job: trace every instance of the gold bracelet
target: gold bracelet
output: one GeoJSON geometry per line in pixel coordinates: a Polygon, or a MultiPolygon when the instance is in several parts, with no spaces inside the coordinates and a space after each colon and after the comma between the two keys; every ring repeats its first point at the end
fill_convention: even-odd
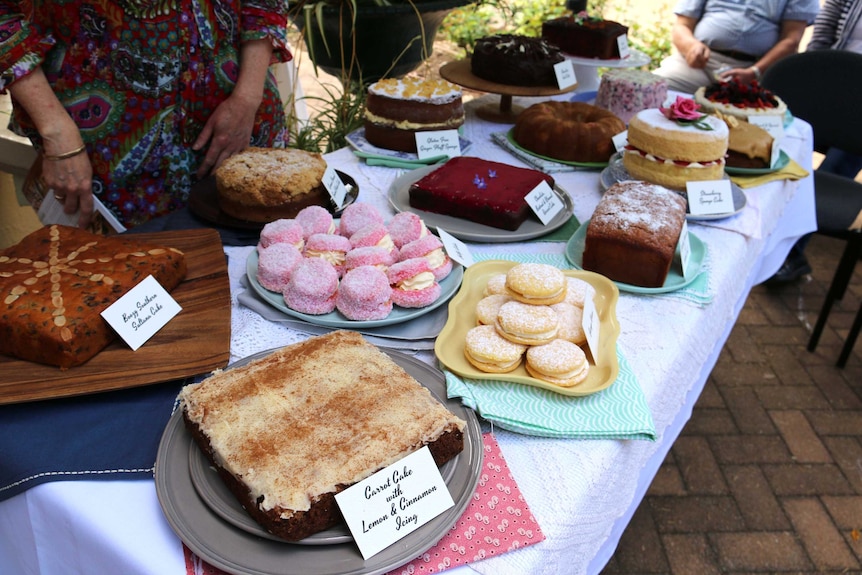
{"type": "Polygon", "coordinates": [[[43,156],[45,160],[56,161],[67,159],[75,156],[85,151],[86,149],[86,144],[82,144],[81,146],[75,149],[68,152],[56,155],[50,155],[46,154],[43,156]]]}

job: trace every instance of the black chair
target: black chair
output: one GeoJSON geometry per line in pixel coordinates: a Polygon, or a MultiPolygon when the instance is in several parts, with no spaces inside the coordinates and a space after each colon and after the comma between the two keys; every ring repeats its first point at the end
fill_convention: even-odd
{"type": "MultiPolygon", "coordinates": [[[[862,155],[862,54],[832,50],[822,50],[791,55],[770,66],[764,74],[761,83],[785,101],[793,115],[807,121],[813,127],[815,151],[824,153],[832,146],[853,154],[862,155]]],[[[816,233],[845,240],[845,248],[808,343],[808,351],[815,350],[834,302],[842,299],[862,250],[862,185],[849,178],[815,170],[814,177],[817,229],[816,233]]],[[[862,306],[860,306],[837,362],[838,367],[845,366],[862,325],[862,306]]]]}

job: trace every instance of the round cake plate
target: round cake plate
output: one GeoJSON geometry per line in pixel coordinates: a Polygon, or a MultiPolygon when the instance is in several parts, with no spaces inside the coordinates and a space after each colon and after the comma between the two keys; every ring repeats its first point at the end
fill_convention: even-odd
{"type": "MultiPolygon", "coordinates": [[[[470,503],[480,476],[483,454],[481,429],[476,414],[457,399],[447,399],[445,378],[441,372],[410,356],[397,351],[380,348],[399,365],[428,389],[448,409],[467,423],[464,433],[464,449],[452,462],[454,471],[448,483],[455,505],[401,540],[365,561],[353,542],[333,545],[294,545],[263,538],[235,527],[218,516],[198,495],[191,479],[189,465],[190,449],[197,448],[186,429],[179,409],[169,420],[157,451],[154,476],[157,496],[167,521],[178,536],[196,555],[212,565],[234,575],[380,575],[412,560],[437,543],[452,527],[470,503]]],[[[265,352],[251,357],[261,357],[270,352],[265,352]]]]}
{"type": "Polygon", "coordinates": [[[545,97],[568,93],[574,91],[578,86],[577,82],[564,89],[553,86],[542,86],[534,87],[510,85],[487,81],[472,74],[471,67],[471,60],[467,58],[446,63],[439,70],[441,77],[455,84],[471,89],[501,95],[499,104],[485,104],[476,109],[477,116],[486,121],[497,123],[513,124],[524,108],[513,104],[513,96],[532,97],[545,97]]]}
{"type": "MultiPolygon", "coordinates": [[[[233,217],[220,210],[218,203],[218,193],[214,176],[210,176],[195,183],[190,190],[188,205],[189,210],[194,214],[210,224],[226,228],[253,231],[261,231],[266,222],[254,222],[233,217]]],[[[353,177],[339,170],[334,170],[341,180],[349,188],[342,207],[337,209],[332,201],[325,207],[336,217],[340,216],[341,212],[358,198],[359,189],[353,177]]]]}
{"type": "Polygon", "coordinates": [[[516,231],[511,231],[475,223],[465,219],[414,209],[409,204],[409,189],[411,185],[430,172],[440,167],[436,165],[417,169],[398,176],[391,184],[388,195],[390,203],[397,212],[410,211],[419,215],[429,228],[436,230],[440,228],[458,239],[480,243],[498,243],[519,242],[537,238],[549,234],[566,224],[572,217],[574,208],[573,201],[568,193],[555,185],[553,189],[565,207],[545,226],[538,219],[528,218],[516,231]]]}
{"type": "MultiPolygon", "coordinates": [[[[741,212],[747,206],[747,196],[743,190],[731,180],[731,190],[734,208],[733,212],[720,214],[709,214],[693,215],[689,213],[686,214],[686,219],[690,221],[711,221],[723,219],[733,216],[741,212]]],[[[601,172],[599,181],[602,192],[606,191],[610,186],[616,183],[632,179],[623,165],[622,161],[622,157],[619,153],[612,156],[608,166],[601,172]]],[[[686,194],[680,192],[685,198],[686,194]]],[[[729,179],[726,175],[725,178],[729,179]]]]}

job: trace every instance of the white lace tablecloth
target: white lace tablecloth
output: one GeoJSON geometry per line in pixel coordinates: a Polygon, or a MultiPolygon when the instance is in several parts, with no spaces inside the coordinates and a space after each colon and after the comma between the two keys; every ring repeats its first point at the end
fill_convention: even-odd
{"type": "MultiPolygon", "coordinates": [[[[796,182],[777,182],[746,191],[749,204],[742,214],[726,220],[690,224],[690,230],[707,245],[709,273],[706,301],[697,301],[669,294],[653,296],[622,293],[617,308],[621,332],[618,345],[642,387],[656,427],[658,440],[575,440],[540,438],[494,429],[502,452],[546,539],[538,544],[456,569],[455,573],[520,574],[598,573],[610,557],[624,529],[664,457],[687,419],[752,285],[768,278],[779,266],[796,237],[814,229],[813,186],[810,177],[796,182]]],[[[161,515],[152,481],[83,482],[44,484],[0,504],[0,572],[27,572],[21,565],[40,573],[104,573],[184,575],[181,544],[161,515]]],[[[308,337],[294,329],[267,320],[236,302],[250,247],[228,247],[232,301],[231,361],[308,337]]],[[[394,212],[387,198],[388,186],[404,171],[361,164],[347,148],[326,156],[330,164],[354,177],[360,189],[359,201],[373,204],[389,215],[394,212]]],[[[524,165],[490,139],[502,126],[478,120],[473,113],[477,102],[469,103],[464,137],[473,143],[466,154],[524,165]]],[[[554,173],[559,185],[573,197],[575,215],[582,221],[589,218],[600,197],[597,172],[554,173]]],[[[468,244],[477,255],[502,258],[515,253],[562,253],[565,244],[534,241],[514,244],[468,244]]],[[[811,170],[812,135],[809,125],[797,120],[790,125],[783,148],[806,169],[811,170]]],[[[433,364],[432,352],[422,351],[416,356],[433,364]]],[[[529,105],[533,101],[516,99],[515,104],[529,105]]]]}

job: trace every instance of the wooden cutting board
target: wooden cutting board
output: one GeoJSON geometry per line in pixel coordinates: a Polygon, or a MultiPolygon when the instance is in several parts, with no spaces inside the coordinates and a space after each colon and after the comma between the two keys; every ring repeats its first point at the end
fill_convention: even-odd
{"type": "Polygon", "coordinates": [[[231,316],[230,291],[226,259],[218,232],[212,229],[189,230],[134,234],[143,241],[174,247],[186,253],[187,277],[170,293],[183,310],[135,352],[119,338],[83,365],[64,370],[0,355],[0,404],[4,404],[88,394],[147,385],[205,373],[227,366],[229,359],[231,316]]]}

